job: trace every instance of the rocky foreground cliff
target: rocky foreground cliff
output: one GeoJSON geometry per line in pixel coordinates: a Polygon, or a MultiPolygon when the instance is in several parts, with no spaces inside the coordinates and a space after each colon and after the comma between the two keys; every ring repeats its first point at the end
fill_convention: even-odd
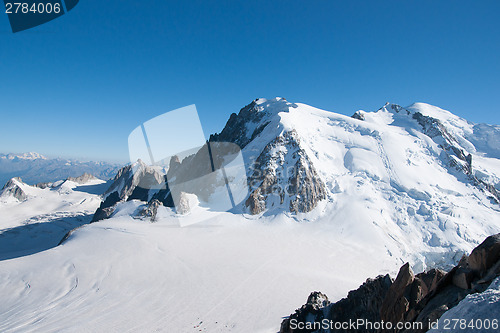
{"type": "MultiPolygon", "coordinates": [[[[484,292],[494,280],[500,276],[500,233],[489,237],[468,255],[463,257],[457,265],[448,272],[438,269],[432,269],[415,275],[408,263],[402,266],[395,280],[388,275],[369,279],[356,290],[350,292],[346,298],[334,303],[330,303],[327,296],[319,292],[312,292],[306,303],[282,322],[280,333],[313,332],[317,333],[336,332],[357,332],[361,333],[392,332],[418,333],[425,332],[432,328],[443,314],[456,306],[468,295],[484,292]],[[363,322],[357,327],[342,324],[363,322]]],[[[496,299],[486,299],[487,308],[493,308],[492,313],[498,314],[490,321],[499,320],[500,301],[496,299]]],[[[440,332],[437,326],[436,332],[440,332]]],[[[461,329],[455,329],[458,333],[461,329]]]]}

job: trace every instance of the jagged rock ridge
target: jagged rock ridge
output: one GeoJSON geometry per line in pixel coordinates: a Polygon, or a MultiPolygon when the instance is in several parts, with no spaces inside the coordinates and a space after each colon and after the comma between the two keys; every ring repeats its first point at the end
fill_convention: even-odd
{"type": "Polygon", "coordinates": [[[10,179],[6,184],[5,184],[0,192],[0,198],[6,198],[10,197],[15,199],[19,201],[23,201],[27,199],[27,195],[23,189],[22,190],[23,185],[25,186],[27,185],[23,183],[21,178],[17,177],[10,179]]]}
{"type": "Polygon", "coordinates": [[[72,181],[77,183],[79,184],[83,184],[88,183],[88,182],[93,180],[97,180],[98,178],[93,175],[86,172],[85,173],[78,177],[71,177],[71,176],[67,178],[68,181],[72,181]]]}
{"type": "MultiPolygon", "coordinates": [[[[316,291],[309,297],[307,303],[283,321],[281,325],[280,333],[291,333],[304,332],[327,333],[330,329],[294,329],[297,322],[311,323],[303,327],[313,327],[313,323],[320,323],[324,318],[334,323],[354,321],[361,319],[371,322],[381,322],[392,323],[388,332],[422,333],[429,329],[429,323],[433,323],[441,317],[445,312],[454,307],[469,294],[484,292],[495,279],[500,276],[500,233],[489,237],[471,252],[470,256],[464,256],[458,265],[447,273],[438,269],[434,269],[415,275],[407,262],[402,266],[394,282],[388,275],[380,276],[373,280],[369,279],[357,290],[349,292],[348,297],[335,303],[325,302],[319,304],[313,300],[319,295],[328,301],[326,295],[316,291]],[[409,329],[396,329],[397,323],[422,323],[409,329]]],[[[380,331],[372,328],[358,328],[357,332],[364,333],[372,333],[380,331]]],[[[339,332],[352,332],[348,329],[340,329],[339,332]]]]}
{"type": "Polygon", "coordinates": [[[258,214],[270,208],[268,202],[272,205],[288,207],[289,212],[307,212],[315,208],[318,202],[326,198],[326,187],[319,177],[307,154],[300,146],[300,140],[296,131],[291,131],[285,131],[267,145],[254,163],[253,172],[250,176],[252,191],[245,204],[252,214],[258,214]],[[269,196],[275,196],[276,200],[271,201],[269,196]]]}
{"type": "Polygon", "coordinates": [[[240,110],[239,114],[232,114],[222,132],[211,136],[209,141],[224,141],[239,144],[247,158],[248,172],[248,185],[251,193],[245,202],[244,207],[252,214],[259,214],[269,209],[280,208],[293,213],[304,212],[309,212],[317,206],[318,202],[326,198],[326,186],[317,173],[313,163],[301,145],[299,134],[294,129],[286,130],[280,122],[280,113],[287,112],[298,107],[295,103],[290,103],[283,98],[276,98],[272,100],[257,99],[240,110]],[[270,137],[261,135],[267,127],[272,132],[270,137]],[[253,143],[248,150],[243,149],[253,143]],[[265,141],[260,137],[266,137],[265,141]],[[255,156],[254,152],[259,152],[255,156]]]}
{"type": "Polygon", "coordinates": [[[139,159],[136,163],[126,166],[119,170],[108,190],[103,194],[103,201],[95,213],[92,221],[94,222],[109,218],[113,213],[115,209],[115,205],[120,202],[134,200],[138,200],[148,202],[155,200],[163,199],[162,203],[166,206],[172,207],[173,205],[166,180],[166,175],[160,168],[148,166],[139,159]]]}

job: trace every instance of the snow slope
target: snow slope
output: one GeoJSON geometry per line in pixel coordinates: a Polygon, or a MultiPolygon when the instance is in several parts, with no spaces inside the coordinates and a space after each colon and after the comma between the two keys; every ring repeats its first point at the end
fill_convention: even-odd
{"type": "Polygon", "coordinates": [[[381,256],[381,251],[344,241],[333,232],[303,224],[292,223],[282,216],[274,218],[269,224],[226,213],[214,220],[184,228],[174,226],[165,219],[153,224],[123,216],[91,224],[79,229],[61,246],[30,256],[1,262],[0,267],[0,332],[199,332],[277,332],[282,314],[288,313],[314,289],[326,290],[336,297],[342,297],[345,291],[356,287],[367,277],[385,271],[397,269],[390,258],[381,256]]]}
{"type": "Polygon", "coordinates": [[[104,191],[106,187],[106,182],[99,180],[92,180],[84,184],[78,184],[72,181],[59,181],[44,189],[28,185],[18,180],[14,180],[15,184],[26,194],[26,198],[21,202],[10,195],[0,195],[0,260],[13,258],[41,251],[57,245],[67,232],[77,227],[90,222],[93,213],[99,205],[101,200],[99,192],[104,191]]]}

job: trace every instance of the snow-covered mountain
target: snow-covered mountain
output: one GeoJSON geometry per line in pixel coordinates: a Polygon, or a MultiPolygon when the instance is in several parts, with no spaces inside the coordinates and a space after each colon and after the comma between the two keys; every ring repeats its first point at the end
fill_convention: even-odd
{"type": "Polygon", "coordinates": [[[52,159],[47,158],[34,152],[19,154],[0,154],[0,184],[4,184],[10,179],[14,177],[20,177],[28,184],[35,184],[45,182],[53,182],[70,177],[76,177],[86,173],[91,174],[98,178],[106,180],[114,176],[121,166],[117,164],[113,164],[105,162],[92,162],[94,161],[85,162],[60,158],[52,159]]]}
{"type": "Polygon", "coordinates": [[[404,108],[390,103],[373,112],[358,111],[351,117],[276,98],[256,100],[231,117],[221,133],[212,135],[209,143],[232,142],[241,146],[247,169],[247,180],[231,179],[235,197],[251,188],[248,194],[232,211],[216,214],[208,208],[207,201],[216,200],[222,184],[187,194],[188,208],[181,214],[173,209],[165,177],[170,171],[182,176],[184,170],[200,169],[200,159],[195,155],[179,160],[174,159],[164,168],[148,166],[139,161],[121,169],[106,190],[83,193],[75,188],[60,191],[51,185],[44,189],[28,186],[15,179],[4,189],[6,200],[0,203],[0,221],[14,221],[5,224],[8,229],[41,218],[50,211],[83,211],[85,223],[89,222],[94,211],[94,222],[72,232],[61,245],[49,250],[9,260],[0,260],[0,331],[13,332],[157,331],[188,332],[194,330],[212,332],[277,332],[282,316],[292,312],[314,290],[321,290],[334,302],[356,288],[369,276],[390,273],[393,277],[404,262],[409,261],[412,269],[418,273],[429,267],[451,268],[486,237],[500,232],[500,206],[497,199],[500,186],[500,128],[494,125],[474,124],[436,107],[420,103],[404,108]],[[188,223],[197,212],[211,218],[197,224],[188,223]],[[149,223],[147,218],[136,219],[139,215],[155,217],[155,223],[149,223]],[[178,219],[184,220],[189,227],[179,228],[178,219]]]}
{"type": "Polygon", "coordinates": [[[290,211],[310,211],[324,196],[325,187],[330,199],[347,191],[340,190],[347,177],[351,186],[355,178],[362,178],[380,190],[388,184],[396,194],[422,201],[447,193],[445,186],[449,184],[464,196],[465,194],[457,183],[474,185],[492,201],[496,203],[500,200],[499,189],[500,126],[474,125],[444,110],[422,103],[417,103],[405,109],[393,104],[387,104],[376,112],[370,113],[359,111],[351,118],[314,108],[306,105],[289,103],[285,99],[266,100],[258,99],[242,110],[238,116],[232,116],[222,133],[211,138],[241,144],[247,158],[255,171],[250,176],[255,187],[246,206],[255,214],[277,206],[270,197],[274,195],[280,197],[280,206],[288,207],[285,197],[295,190],[295,184],[309,186],[299,195],[302,203],[309,206],[301,209],[290,207],[290,211]],[[240,133],[240,136],[231,137],[231,133],[240,133]],[[260,209],[254,209],[260,203],[260,209]]]}
{"type": "Polygon", "coordinates": [[[27,199],[27,196],[24,189],[27,185],[23,183],[21,179],[16,177],[11,179],[5,184],[0,192],[0,198],[5,201],[23,201],[27,199]]]}
{"type": "MultiPolygon", "coordinates": [[[[500,218],[500,145],[496,145],[500,137],[500,127],[486,124],[475,125],[449,112],[427,104],[417,103],[406,108],[388,103],[375,112],[359,111],[349,117],[298,103],[291,103],[282,98],[258,99],[231,116],[222,132],[211,136],[210,142],[231,142],[240,145],[246,162],[248,182],[238,187],[243,191],[250,187],[250,194],[232,213],[263,216],[284,214],[298,220],[317,221],[335,228],[344,237],[373,242],[385,248],[387,252],[400,258],[411,256],[417,270],[424,270],[426,265],[449,265],[485,237],[498,231],[500,218]],[[441,257],[451,249],[456,251],[456,258],[441,257]]],[[[137,199],[151,203],[162,181],[161,169],[149,170],[141,161],[122,170],[107,195],[102,207],[109,209],[108,214],[97,219],[110,216],[117,202],[137,199]],[[152,186],[138,186],[141,181],[152,186]],[[152,189],[144,193],[144,187],[152,189]]],[[[193,156],[182,161],[182,168],[190,170],[196,168],[201,161],[193,156]]],[[[162,202],[169,207],[173,206],[171,198],[163,194],[162,202]]]]}
{"type": "Polygon", "coordinates": [[[375,112],[358,111],[352,118],[278,98],[271,100],[257,99],[236,115],[232,115],[223,131],[211,139],[236,142],[242,146],[244,155],[253,171],[249,175],[252,191],[242,210],[254,214],[283,212],[308,212],[324,223],[335,225],[341,234],[358,239],[366,237],[366,240],[383,239],[389,252],[412,253],[418,248],[423,250],[422,262],[433,263],[432,255],[450,247],[457,250],[470,251],[470,246],[500,229],[500,126],[482,124],[476,125],[437,107],[422,103],[417,103],[405,108],[392,104],[387,104],[375,112]]]}

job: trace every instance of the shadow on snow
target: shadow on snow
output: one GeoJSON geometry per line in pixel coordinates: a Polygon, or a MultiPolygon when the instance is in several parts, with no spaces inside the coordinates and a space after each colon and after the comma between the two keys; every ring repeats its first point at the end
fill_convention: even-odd
{"type": "Polygon", "coordinates": [[[28,224],[4,230],[0,230],[0,261],[17,258],[33,254],[50,249],[57,246],[66,235],[67,233],[76,228],[89,223],[92,218],[92,214],[83,215],[62,217],[56,217],[52,220],[28,224]]]}

